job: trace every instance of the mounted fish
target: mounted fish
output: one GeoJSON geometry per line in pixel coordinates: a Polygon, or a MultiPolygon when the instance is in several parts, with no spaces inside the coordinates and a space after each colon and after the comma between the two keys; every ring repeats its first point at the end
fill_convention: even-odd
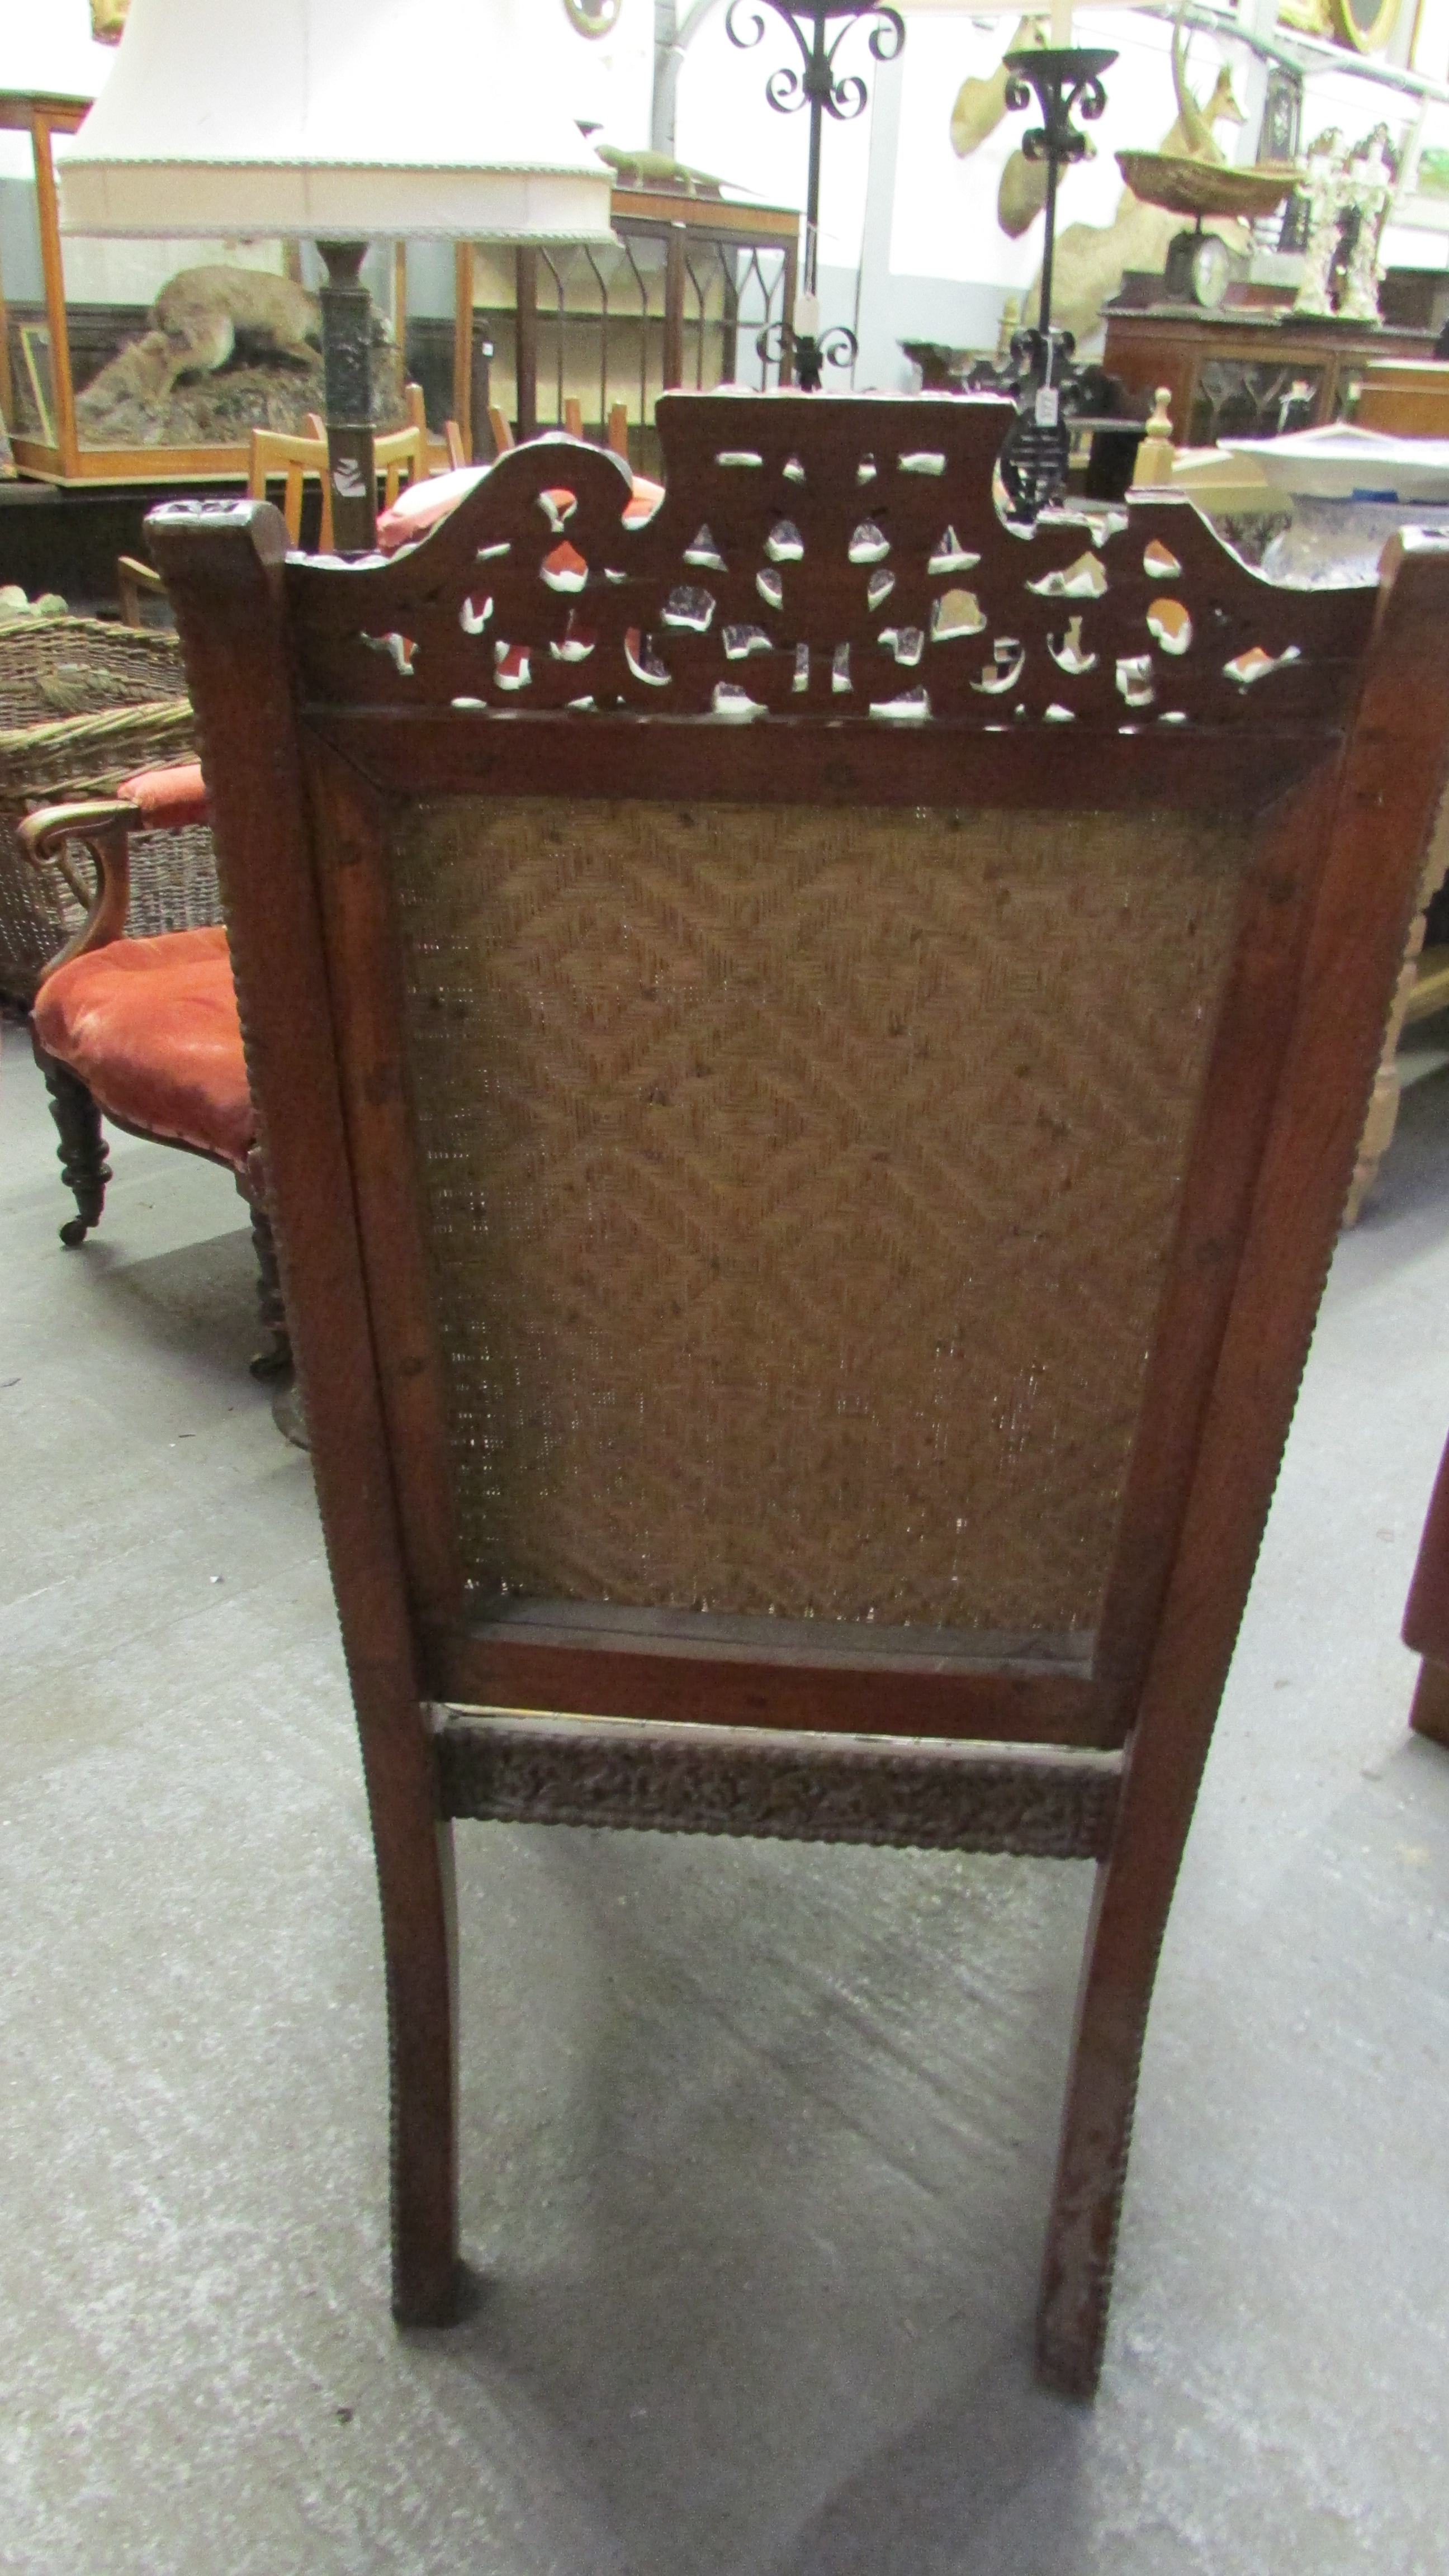
{"type": "Polygon", "coordinates": [[[968,158],[994,131],[1006,115],[1005,95],[1008,81],[1004,55],[1046,43],[1046,24],[1043,18],[1023,16],[994,72],[985,80],[972,76],[962,82],[950,118],[950,138],[957,157],[968,158]]]}
{"type": "MultiPolygon", "coordinates": [[[[1079,347],[1100,328],[1102,303],[1118,291],[1126,270],[1161,271],[1179,223],[1173,213],[1146,203],[1125,185],[1108,226],[1075,223],[1058,234],[1055,250],[1052,321],[1073,332],[1079,347]]],[[[1172,38],[1172,77],[1179,112],[1158,147],[1160,154],[1221,164],[1227,159],[1216,140],[1215,127],[1225,123],[1240,125],[1245,119],[1234,98],[1229,70],[1221,68],[1206,101],[1199,101],[1187,84],[1183,17],[1179,9],[1172,38]]],[[[1251,237],[1246,224],[1222,220],[1211,225],[1235,252],[1246,253],[1251,237]]],[[[1037,319],[1040,273],[1028,294],[1025,311],[1028,324],[1037,319]]]]}

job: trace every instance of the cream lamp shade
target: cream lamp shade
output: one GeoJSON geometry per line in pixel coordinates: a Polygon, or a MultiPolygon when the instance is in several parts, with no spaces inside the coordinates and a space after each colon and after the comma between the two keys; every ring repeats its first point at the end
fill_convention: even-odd
{"type": "Polygon", "coordinates": [[[58,167],[62,231],[92,235],[203,237],[455,238],[521,243],[609,241],[610,175],[572,121],[570,87],[584,85],[583,47],[560,9],[529,0],[133,0],[124,36],[100,96],[58,167]]]}

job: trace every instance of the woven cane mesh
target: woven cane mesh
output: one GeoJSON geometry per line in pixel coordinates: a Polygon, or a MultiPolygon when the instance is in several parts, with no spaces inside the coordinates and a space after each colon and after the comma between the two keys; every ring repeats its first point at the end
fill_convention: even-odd
{"type": "Polygon", "coordinates": [[[480,1592],[994,1630],[1090,1630],[1098,1613],[1242,868],[1241,835],[1191,818],[858,812],[453,799],[412,809],[395,842],[410,1068],[464,1562],[480,1592]]]}

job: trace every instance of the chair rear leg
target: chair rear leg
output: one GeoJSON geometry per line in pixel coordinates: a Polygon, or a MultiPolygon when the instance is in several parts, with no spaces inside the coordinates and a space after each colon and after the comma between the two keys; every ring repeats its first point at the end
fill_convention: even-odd
{"type": "Polygon", "coordinates": [[[1036,2360],[1041,2381],[1067,2395],[1088,2400],[1094,2395],[1101,2367],[1141,2055],[1159,1952],[1187,1830],[1195,1781],[1167,1801],[1151,1777],[1157,1745],[1129,1758],[1112,1850],[1098,1868],[1083,1964],[1038,2310],[1036,2360]]]}
{"type": "Polygon", "coordinates": [[[387,1854],[384,1836],[377,1838],[388,2008],[391,2121],[392,2310],[399,2326],[446,2326],[458,2316],[456,1953],[452,1827],[444,1821],[431,1826],[433,1850],[387,1854]]]}
{"type": "Polygon", "coordinates": [[[60,1239],[69,1249],[80,1245],[102,1215],[106,1187],[112,1176],[103,1135],[99,1108],[85,1083],[69,1066],[49,1054],[35,1041],[34,1054],[46,1082],[51,1114],[57,1129],[63,1183],[75,1196],[78,1214],[60,1227],[60,1239]]]}
{"type": "Polygon", "coordinates": [[[1409,1718],[1411,1730],[1449,1749],[1449,1668],[1426,1654],[1422,1660],[1409,1718]]]}

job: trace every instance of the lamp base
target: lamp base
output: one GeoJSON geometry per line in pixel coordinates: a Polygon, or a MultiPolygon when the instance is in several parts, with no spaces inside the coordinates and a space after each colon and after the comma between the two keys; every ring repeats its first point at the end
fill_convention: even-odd
{"type": "Polygon", "coordinates": [[[376,541],[376,485],[372,417],[372,353],[374,322],[371,298],[359,275],[367,243],[322,241],[317,244],[328,274],[320,292],[326,413],[334,538],[339,553],[370,552],[376,541]]]}

